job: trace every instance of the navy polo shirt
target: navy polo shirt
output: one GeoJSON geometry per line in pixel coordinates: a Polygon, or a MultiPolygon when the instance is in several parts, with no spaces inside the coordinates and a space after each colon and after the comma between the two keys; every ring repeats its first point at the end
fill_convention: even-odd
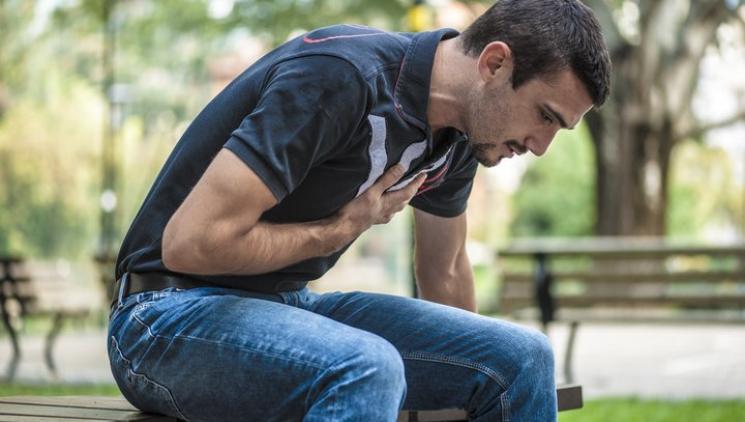
{"type": "MultiPolygon", "coordinates": [[[[420,33],[392,33],[354,25],[338,25],[309,32],[273,50],[247,69],[218,94],[194,120],[175,147],[158,176],[124,239],[117,263],[117,279],[124,272],[168,272],[161,259],[161,242],[165,225],[221,149],[226,148],[234,153],[261,178],[278,200],[278,204],[264,213],[260,220],[275,223],[306,222],[329,217],[368,188],[391,166],[400,163],[406,168],[405,176],[390,189],[402,188],[422,171],[427,173],[426,181],[409,204],[426,212],[445,217],[457,216],[465,210],[477,164],[464,137],[455,129],[445,129],[432,136],[426,117],[433,60],[437,45],[443,39],[456,36],[457,32],[449,29],[420,33]]],[[[254,286],[296,281],[297,287],[319,277],[335,264],[346,247],[330,256],[312,258],[269,273],[251,276],[224,274],[196,277],[212,284],[249,290],[254,286]]]]}

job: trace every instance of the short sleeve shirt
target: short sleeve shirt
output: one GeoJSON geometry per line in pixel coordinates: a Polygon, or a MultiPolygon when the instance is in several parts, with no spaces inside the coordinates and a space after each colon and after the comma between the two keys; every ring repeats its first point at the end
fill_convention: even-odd
{"type": "MultiPolygon", "coordinates": [[[[414,34],[386,32],[360,26],[340,25],[315,30],[288,42],[269,53],[241,74],[208,104],[188,128],[167,160],[125,237],[117,263],[117,278],[124,272],[169,272],[162,263],[160,246],[165,225],[221,149],[226,148],[235,154],[258,175],[279,202],[262,215],[260,220],[279,224],[320,220],[330,216],[367,189],[390,167],[400,163],[406,170],[404,176],[391,189],[400,189],[424,171],[428,176],[410,205],[443,218],[457,216],[465,210],[477,164],[464,137],[454,129],[443,130],[434,140],[426,120],[426,113],[432,64],[437,45],[442,39],[455,36],[457,32],[448,29],[414,34]]],[[[219,274],[197,277],[215,285],[252,290],[252,286],[295,281],[299,287],[325,274],[347,247],[332,255],[308,259],[270,273],[255,275],[219,274]]]]}

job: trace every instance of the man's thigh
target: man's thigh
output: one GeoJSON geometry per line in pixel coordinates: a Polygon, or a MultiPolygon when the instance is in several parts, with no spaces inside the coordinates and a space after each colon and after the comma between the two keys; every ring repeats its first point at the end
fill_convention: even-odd
{"type": "MultiPolygon", "coordinates": [[[[456,308],[422,300],[382,294],[359,292],[344,293],[337,292],[320,295],[310,302],[310,310],[350,326],[376,334],[393,344],[399,351],[404,361],[408,393],[403,408],[419,410],[450,408],[462,408],[472,411],[488,406],[487,402],[506,398],[506,392],[529,356],[536,356],[535,346],[546,348],[545,336],[537,331],[456,308]]],[[[551,359],[546,362],[533,362],[532,365],[554,365],[551,359]]]]}
{"type": "Polygon", "coordinates": [[[228,289],[201,288],[174,292],[154,298],[145,294],[129,303],[127,307],[115,315],[110,325],[109,350],[113,373],[122,391],[132,403],[143,409],[193,420],[298,420],[312,403],[314,384],[328,368],[358,350],[361,344],[378,341],[390,348],[386,342],[371,334],[281,302],[223,293],[228,289]]]}

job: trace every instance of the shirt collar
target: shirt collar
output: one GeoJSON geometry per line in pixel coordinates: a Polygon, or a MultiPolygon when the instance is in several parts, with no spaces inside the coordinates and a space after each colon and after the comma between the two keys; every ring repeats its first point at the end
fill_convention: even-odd
{"type": "Polygon", "coordinates": [[[394,99],[396,109],[404,119],[426,132],[429,132],[429,126],[427,122],[427,109],[430,92],[431,77],[435,53],[438,45],[441,40],[454,37],[460,34],[455,30],[446,28],[440,30],[417,33],[413,35],[412,40],[402,62],[400,72],[394,88],[394,99]]]}

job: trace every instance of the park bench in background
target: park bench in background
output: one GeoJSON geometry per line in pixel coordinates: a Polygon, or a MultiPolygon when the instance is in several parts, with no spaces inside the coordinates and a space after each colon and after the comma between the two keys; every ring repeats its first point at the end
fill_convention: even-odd
{"type": "Polygon", "coordinates": [[[538,319],[546,332],[551,321],[562,321],[570,324],[564,364],[566,382],[572,382],[572,351],[579,323],[583,321],[622,322],[745,323],[745,244],[711,245],[687,245],[675,244],[659,239],[603,239],[530,240],[517,241],[497,252],[501,278],[499,301],[499,312],[520,319],[538,319]]]}
{"type": "MultiPolygon", "coordinates": [[[[32,421],[36,422],[53,421],[77,421],[90,420],[154,422],[176,422],[178,419],[162,416],[142,413],[131,405],[122,397],[86,397],[82,396],[50,397],[18,396],[16,397],[0,397],[0,420],[7,421],[32,421]]],[[[403,410],[399,415],[398,422],[462,422],[468,420],[466,412],[462,410],[451,409],[447,410],[408,412],[403,410]]],[[[577,386],[564,386],[557,390],[559,411],[582,408],[582,397],[581,388],[577,386]]]]}
{"type": "Polygon", "coordinates": [[[99,292],[83,288],[75,281],[69,265],[65,261],[51,262],[29,262],[19,256],[0,256],[0,309],[3,325],[12,346],[12,357],[6,369],[5,380],[13,381],[22,354],[18,334],[23,331],[29,317],[40,316],[51,318],[52,324],[45,338],[44,355],[46,365],[53,376],[57,377],[57,367],[54,360],[53,347],[65,321],[69,319],[81,319],[89,315],[94,309],[101,307],[102,300],[99,292]]]}
{"type": "Polygon", "coordinates": [[[101,252],[96,254],[94,257],[94,261],[96,265],[99,279],[105,293],[106,303],[110,303],[114,296],[113,287],[114,289],[115,278],[116,254],[112,252],[110,253],[101,252]]]}

